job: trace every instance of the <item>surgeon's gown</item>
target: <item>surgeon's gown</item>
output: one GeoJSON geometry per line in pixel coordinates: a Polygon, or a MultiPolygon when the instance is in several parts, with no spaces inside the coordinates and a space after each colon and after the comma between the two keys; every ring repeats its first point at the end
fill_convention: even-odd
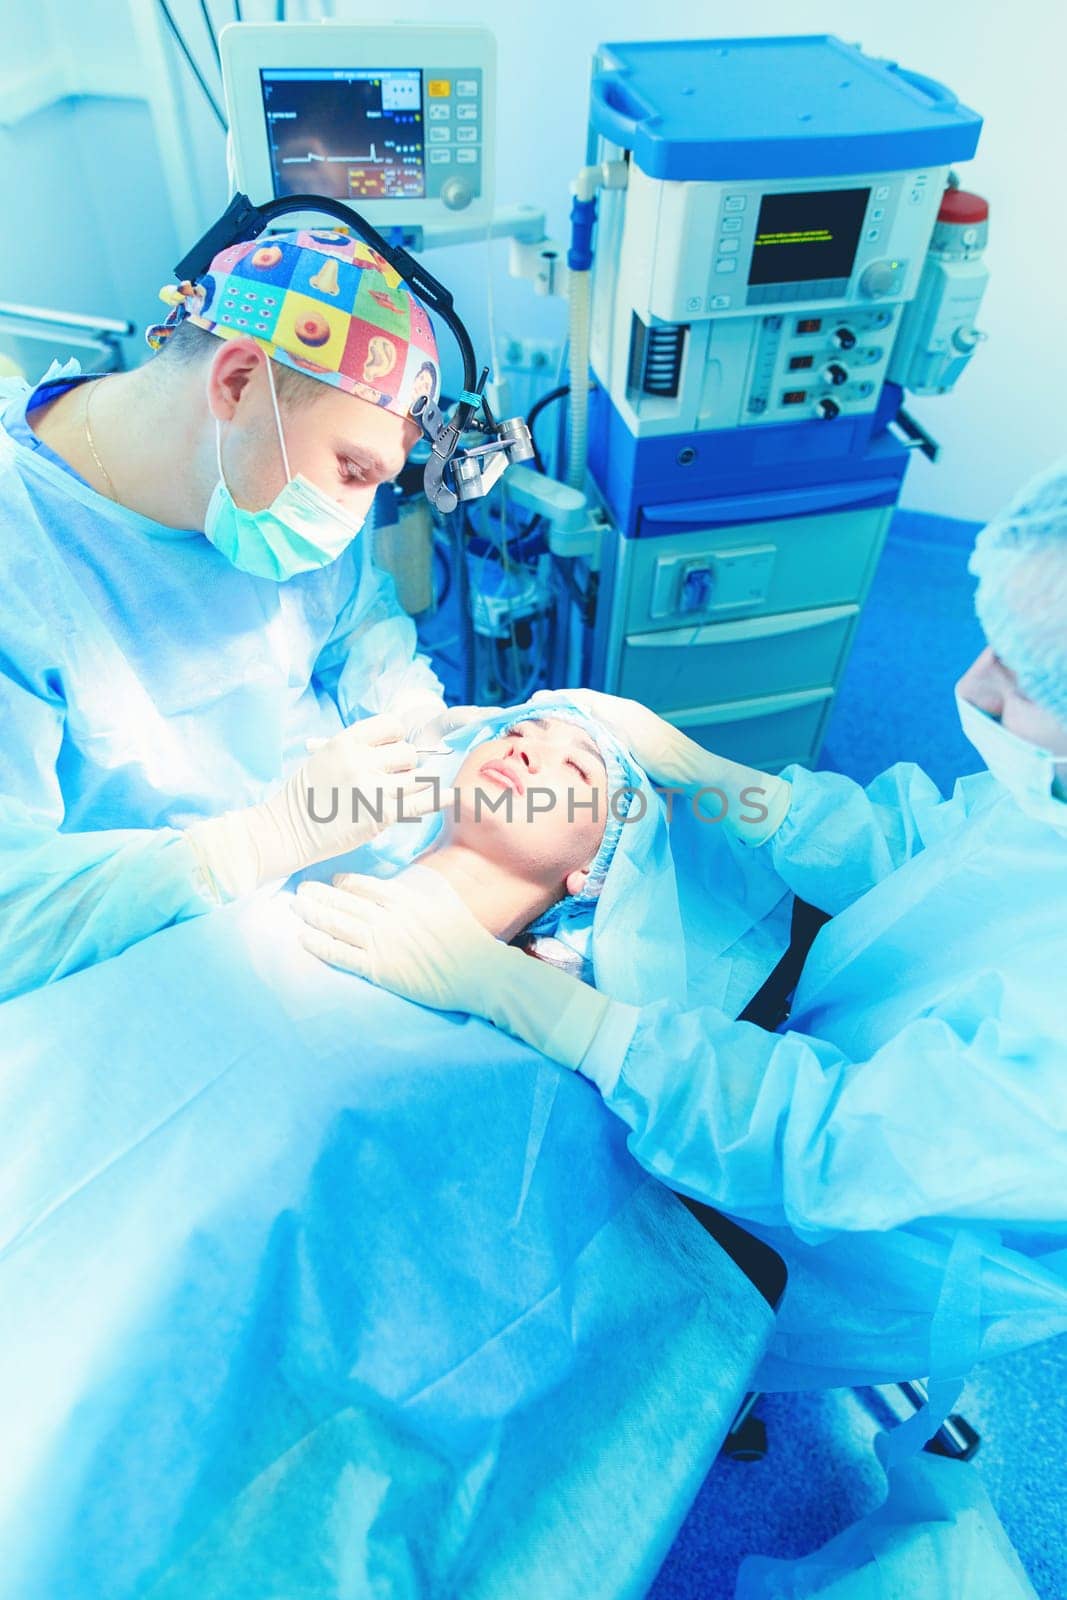
{"type": "Polygon", "coordinates": [[[767,1387],[886,1381],[927,1373],[947,1381],[967,1372],[975,1360],[1067,1330],[1067,832],[1028,818],[990,774],[963,779],[947,802],[917,767],[901,765],[864,790],[844,777],[793,770],[794,804],[775,840],[750,855],[750,875],[774,872],[800,897],[833,914],[807,958],[786,1031],[771,1034],[710,1007],[619,1007],[582,1066],[630,1128],[629,1147],[644,1166],[672,1185],[740,1217],[780,1248],[792,1272],[764,1382],[767,1387]]]}
{"type": "Polygon", "coordinates": [[[66,368],[34,390],[10,381],[0,385],[0,899],[6,931],[0,999],[115,954],[151,932],[210,909],[193,854],[179,830],[190,822],[262,800],[304,756],[307,737],[332,735],[358,717],[390,708],[417,721],[441,708],[440,686],[426,659],[415,654],[415,627],[397,603],[392,579],[375,567],[365,535],[328,566],[281,584],[237,571],[199,531],[168,529],[97,494],[36,437],[26,419],[27,407],[54,399],[70,382],[66,368]]]}

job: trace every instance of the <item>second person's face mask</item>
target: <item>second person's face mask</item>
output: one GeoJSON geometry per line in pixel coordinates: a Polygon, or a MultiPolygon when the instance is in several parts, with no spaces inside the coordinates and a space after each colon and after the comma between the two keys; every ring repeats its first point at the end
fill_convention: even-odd
{"type": "Polygon", "coordinates": [[[222,465],[220,424],[216,418],[216,445],[219,479],[208,506],[204,530],[206,538],[240,571],[281,582],[334,561],[362,530],[366,516],[354,517],[303,475],[291,476],[270,360],[267,361],[267,374],[287,482],[269,506],[256,512],[237,507],[226,484],[222,465]]]}
{"type": "Polygon", "coordinates": [[[1067,765],[1067,758],[1056,756],[1005,729],[1000,721],[965,699],[957,692],[956,699],[962,729],[985,763],[988,769],[1010,792],[1018,805],[1027,815],[1067,831],[1067,800],[1056,793],[1058,771],[1067,765]]]}

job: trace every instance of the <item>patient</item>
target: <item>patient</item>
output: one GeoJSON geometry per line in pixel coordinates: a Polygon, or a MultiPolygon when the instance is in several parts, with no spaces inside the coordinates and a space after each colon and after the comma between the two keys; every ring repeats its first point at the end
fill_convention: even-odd
{"type": "Polygon", "coordinates": [[[569,898],[595,899],[609,862],[600,857],[609,816],[609,778],[604,755],[583,726],[557,716],[527,716],[469,750],[453,782],[455,799],[446,812],[440,841],[418,858],[418,865],[438,872],[485,927],[501,940],[510,941],[539,922],[552,907],[569,898]]]}
{"type": "Polygon", "coordinates": [[[441,813],[416,824],[392,826],[363,857],[374,865],[334,876],[333,887],[310,881],[299,886],[295,908],[308,927],[301,940],[315,955],[343,969],[372,977],[366,956],[366,931],[352,925],[365,919],[372,883],[395,875],[412,880],[411,914],[417,917],[419,895],[443,883],[494,936],[573,973],[613,998],[638,1005],[665,998],[685,999],[686,966],[677,879],[665,807],[624,747],[562,692],[557,699],[494,713],[452,735],[440,775],[455,791],[441,813]],[[364,903],[351,908],[345,889],[364,903]]]}

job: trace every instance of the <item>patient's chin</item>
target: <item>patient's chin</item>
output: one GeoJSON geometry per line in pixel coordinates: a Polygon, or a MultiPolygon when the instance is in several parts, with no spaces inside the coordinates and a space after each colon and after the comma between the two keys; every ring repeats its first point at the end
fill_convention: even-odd
{"type": "Polygon", "coordinates": [[[568,897],[567,882],[580,876],[573,864],[573,854],[563,855],[559,847],[562,841],[546,839],[544,832],[521,817],[513,816],[509,821],[503,812],[487,813],[476,820],[461,815],[460,821],[449,820],[441,843],[461,846],[496,864],[512,878],[525,880],[536,895],[549,895],[554,900],[568,897]]]}

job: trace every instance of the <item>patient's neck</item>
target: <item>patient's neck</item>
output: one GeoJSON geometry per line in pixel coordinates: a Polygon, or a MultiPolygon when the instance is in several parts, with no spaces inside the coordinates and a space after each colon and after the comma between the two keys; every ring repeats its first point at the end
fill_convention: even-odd
{"type": "Polygon", "coordinates": [[[463,844],[449,843],[420,857],[417,864],[440,873],[464,902],[478,921],[496,937],[507,942],[544,912],[558,898],[555,894],[511,872],[505,865],[479,854],[463,844]]]}

